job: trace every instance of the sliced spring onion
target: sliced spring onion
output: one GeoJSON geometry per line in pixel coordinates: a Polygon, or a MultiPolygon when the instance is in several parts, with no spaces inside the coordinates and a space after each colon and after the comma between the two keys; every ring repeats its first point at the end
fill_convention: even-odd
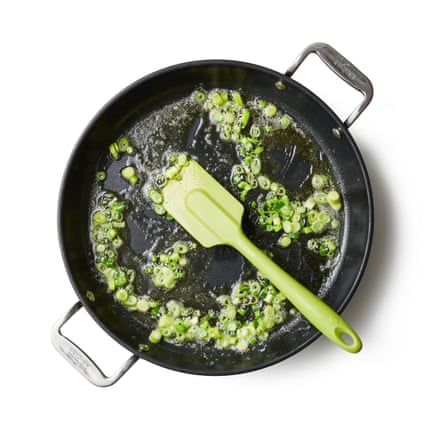
{"type": "Polygon", "coordinates": [[[115,142],[109,146],[109,150],[111,155],[115,160],[119,160],[120,158],[119,148],[117,143],[115,142]]]}
{"type": "Polygon", "coordinates": [[[193,94],[193,98],[196,102],[200,103],[204,103],[207,98],[206,94],[202,91],[198,90],[193,94]]]}
{"type": "Polygon", "coordinates": [[[290,117],[284,116],[280,118],[280,124],[283,128],[287,128],[290,124],[291,122],[289,118],[290,117]]]}
{"type": "Polygon", "coordinates": [[[157,190],[152,188],[148,192],[148,196],[151,201],[156,204],[160,204],[163,202],[163,198],[161,193],[157,190]]]}
{"type": "Polygon", "coordinates": [[[316,174],[312,176],[311,183],[313,188],[317,190],[321,190],[323,188],[327,185],[328,180],[326,175],[316,174]]]}
{"type": "Polygon", "coordinates": [[[332,190],[328,192],[327,197],[327,201],[330,206],[336,211],[339,211],[342,207],[340,194],[335,190],[332,190]]]}
{"type": "Polygon", "coordinates": [[[121,171],[121,176],[131,184],[134,185],[138,182],[138,177],[136,169],[132,166],[126,166],[128,167],[124,167],[121,171]]]}
{"type": "Polygon", "coordinates": [[[290,246],[292,240],[291,239],[288,235],[282,235],[279,240],[278,242],[280,246],[286,248],[290,246]]]}
{"type": "Polygon", "coordinates": [[[234,91],[233,93],[232,91],[232,96],[237,105],[241,107],[244,106],[244,102],[242,98],[240,93],[234,91]]]}
{"type": "Polygon", "coordinates": [[[148,338],[151,343],[155,344],[160,342],[162,338],[161,330],[155,329],[153,330],[152,330],[148,338]]]}
{"type": "Polygon", "coordinates": [[[99,181],[105,181],[107,177],[107,175],[105,171],[98,171],[96,174],[96,179],[99,181]]]}
{"type": "Polygon", "coordinates": [[[250,112],[247,108],[243,108],[239,117],[238,121],[240,125],[241,128],[245,128],[247,126],[250,116],[250,112]]]}
{"type": "Polygon", "coordinates": [[[277,107],[273,104],[268,104],[264,109],[264,113],[266,117],[272,117],[276,115],[277,111],[277,107]]]}
{"type": "Polygon", "coordinates": [[[128,138],[124,136],[119,139],[117,145],[118,143],[118,146],[119,152],[124,153],[126,153],[128,149],[129,146],[130,148],[130,142],[128,138]]]}

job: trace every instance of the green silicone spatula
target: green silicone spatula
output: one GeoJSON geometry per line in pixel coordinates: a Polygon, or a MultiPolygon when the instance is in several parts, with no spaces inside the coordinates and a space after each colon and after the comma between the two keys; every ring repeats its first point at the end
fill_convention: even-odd
{"type": "Polygon", "coordinates": [[[219,183],[198,163],[192,160],[180,172],[177,178],[169,180],[163,189],[164,208],[204,247],[212,247],[218,245],[228,245],[236,249],[260,271],[275,287],[279,289],[307,320],[323,334],[348,352],[359,352],[362,346],[360,338],[354,331],[334,310],[282,269],[248,239],[242,230],[243,205],[234,197],[219,183]]]}

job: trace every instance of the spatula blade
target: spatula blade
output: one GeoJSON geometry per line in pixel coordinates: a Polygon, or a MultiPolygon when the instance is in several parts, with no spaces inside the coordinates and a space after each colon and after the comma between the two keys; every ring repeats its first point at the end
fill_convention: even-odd
{"type": "Polygon", "coordinates": [[[179,179],[170,179],[163,189],[163,206],[174,218],[184,228],[201,244],[205,247],[210,247],[221,244],[231,244],[232,237],[241,230],[241,225],[244,208],[242,204],[233,196],[198,163],[191,160],[188,165],[182,168],[179,179]]]}

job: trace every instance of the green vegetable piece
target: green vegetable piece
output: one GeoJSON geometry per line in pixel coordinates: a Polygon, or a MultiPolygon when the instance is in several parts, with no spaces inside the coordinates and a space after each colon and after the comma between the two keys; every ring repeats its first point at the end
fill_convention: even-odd
{"type": "Polygon", "coordinates": [[[115,142],[109,146],[109,150],[111,155],[115,160],[119,160],[120,158],[119,148],[117,143],[115,142]]]}
{"type": "Polygon", "coordinates": [[[340,224],[338,220],[337,219],[333,219],[331,223],[331,228],[335,230],[339,228],[340,224]]]}
{"type": "Polygon", "coordinates": [[[166,214],[167,213],[166,210],[162,204],[153,204],[153,209],[155,213],[161,216],[166,214]]]}
{"type": "Polygon", "coordinates": [[[160,330],[156,329],[155,329],[151,331],[151,332],[148,339],[151,343],[155,344],[159,343],[162,339],[162,335],[160,330]]]}
{"type": "Polygon", "coordinates": [[[234,100],[239,107],[243,107],[244,106],[244,102],[242,98],[240,93],[234,91],[233,93],[232,91],[232,96],[234,100]]]}
{"type": "Polygon", "coordinates": [[[185,254],[185,253],[189,252],[189,247],[184,243],[177,243],[174,247],[174,251],[177,252],[181,254],[185,254]]]}
{"type": "Polygon", "coordinates": [[[257,103],[260,108],[264,108],[266,105],[267,104],[265,100],[263,99],[259,99],[258,98],[257,103]]]}
{"type": "Polygon", "coordinates": [[[260,127],[256,125],[252,125],[250,129],[250,135],[254,138],[260,138],[262,133],[262,132],[260,127]]]}
{"type": "Polygon", "coordinates": [[[337,247],[335,243],[332,239],[328,238],[324,238],[326,239],[323,239],[319,246],[319,254],[323,256],[333,256],[335,253],[337,247]]]}
{"type": "Polygon", "coordinates": [[[277,112],[277,108],[276,106],[272,104],[268,104],[264,109],[264,113],[266,117],[271,117],[275,116],[277,112]]]}
{"type": "MultiPolygon", "coordinates": [[[[229,111],[227,111],[224,115],[224,121],[225,123],[230,125],[234,123],[236,118],[235,114],[233,112],[229,111]]],[[[232,127],[230,127],[225,130],[227,130],[232,127]]]]}
{"type": "Polygon", "coordinates": [[[211,95],[211,100],[214,105],[219,106],[223,105],[225,101],[223,96],[217,92],[213,92],[211,95]]]}
{"type": "Polygon", "coordinates": [[[341,207],[342,207],[340,194],[336,191],[332,190],[328,192],[327,197],[327,201],[332,208],[337,211],[341,209],[341,207]]]}
{"type": "Polygon", "coordinates": [[[138,299],[138,301],[136,307],[138,311],[144,313],[148,311],[149,307],[149,306],[148,302],[144,299],[138,299]]]}
{"type": "Polygon", "coordinates": [[[291,239],[290,237],[286,235],[282,235],[279,240],[278,242],[281,247],[286,248],[290,246],[291,244],[291,239]]]}
{"type": "Polygon", "coordinates": [[[215,124],[218,124],[223,122],[224,120],[224,114],[220,111],[217,109],[212,109],[209,114],[210,121],[215,124]]]}
{"type": "Polygon", "coordinates": [[[238,121],[240,125],[241,128],[245,128],[247,125],[250,118],[250,112],[247,108],[243,108],[241,112],[241,114],[238,121]]]}
{"type": "Polygon", "coordinates": [[[317,190],[320,190],[327,185],[327,176],[318,174],[314,175],[313,176],[311,182],[313,188],[317,190]]]}
{"type": "Polygon", "coordinates": [[[136,169],[132,166],[126,166],[128,167],[124,167],[121,171],[121,175],[122,177],[133,185],[137,184],[138,178],[136,169]]]}
{"type": "Polygon", "coordinates": [[[128,152],[128,148],[131,146],[130,142],[128,138],[124,136],[119,139],[117,145],[118,143],[118,148],[119,152],[124,153],[128,152]]]}
{"type": "Polygon", "coordinates": [[[327,204],[328,201],[327,194],[323,192],[316,192],[313,197],[316,203],[320,205],[324,205],[327,204]]]}
{"type": "Polygon", "coordinates": [[[117,300],[123,303],[127,301],[128,297],[128,294],[126,290],[122,289],[118,289],[115,295],[117,300]]]}
{"type": "Polygon", "coordinates": [[[154,190],[153,188],[148,191],[148,196],[151,201],[156,204],[160,204],[163,202],[163,198],[161,193],[155,189],[154,190]]]}
{"type": "Polygon", "coordinates": [[[96,174],[96,179],[99,181],[105,181],[105,180],[107,176],[105,171],[98,171],[96,174]]]}
{"type": "Polygon", "coordinates": [[[283,128],[287,128],[290,124],[291,121],[290,121],[289,117],[285,116],[284,116],[280,119],[280,123],[283,128]]]}
{"type": "Polygon", "coordinates": [[[93,215],[93,219],[94,223],[98,225],[105,224],[107,221],[107,217],[105,213],[101,211],[96,211],[93,215]]]}
{"type": "Polygon", "coordinates": [[[186,153],[180,153],[177,157],[177,158],[176,162],[178,166],[183,167],[187,165],[188,165],[188,157],[186,153]]]}
{"type": "Polygon", "coordinates": [[[309,210],[313,209],[315,207],[316,203],[313,197],[309,197],[304,203],[304,207],[309,210]]]}
{"type": "Polygon", "coordinates": [[[202,91],[198,90],[193,94],[193,98],[196,102],[201,104],[205,102],[207,98],[206,94],[202,91]]]}
{"type": "Polygon", "coordinates": [[[271,186],[271,182],[269,178],[265,176],[260,176],[257,178],[259,187],[264,190],[269,190],[271,186]]]}
{"type": "Polygon", "coordinates": [[[180,167],[175,165],[172,166],[166,169],[165,174],[165,175],[167,179],[171,179],[177,176],[180,170],[180,167]]]}

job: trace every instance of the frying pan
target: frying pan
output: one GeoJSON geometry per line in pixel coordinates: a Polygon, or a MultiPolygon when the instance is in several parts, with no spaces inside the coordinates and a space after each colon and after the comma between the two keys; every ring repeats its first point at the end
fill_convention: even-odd
{"type": "MultiPolygon", "coordinates": [[[[280,361],[300,351],[319,337],[320,333],[302,319],[290,321],[261,344],[243,353],[211,347],[161,342],[141,349],[140,344],[146,344],[151,329],[134,313],[129,311],[114,299],[98,276],[93,262],[89,234],[91,193],[97,182],[95,173],[110,161],[107,147],[120,136],[144,121],[147,115],[191,94],[196,88],[237,90],[254,97],[261,97],[274,104],[302,125],[318,146],[322,157],[327,159],[343,199],[344,211],[339,259],[329,277],[328,285],[322,287],[301,252],[291,249],[275,259],[281,266],[319,296],[340,314],[352,297],[364,272],[371,247],[373,228],[373,206],[370,182],[359,150],[347,129],[370,103],[373,91],[370,81],[352,64],[326,43],[316,43],[307,47],[284,74],[256,65],[237,61],[217,60],[196,61],[173,66],[146,76],[117,94],[91,121],[77,143],[67,166],[60,191],[58,222],[61,251],[67,272],[79,300],[53,327],[51,336],[54,346],[68,361],[92,383],[99,386],[108,386],[116,382],[139,358],[178,371],[209,375],[226,375],[256,370],[280,361]],[[318,55],[322,61],[342,79],[363,94],[363,100],[343,123],[322,100],[290,77],[310,53],[318,55]],[[61,327],[83,306],[98,324],[115,340],[133,354],[113,376],[106,376],[89,356],[62,332],[61,327]]],[[[218,280],[230,280],[233,268],[242,267],[236,255],[227,247],[209,253],[218,280]]],[[[142,252],[153,242],[149,227],[143,227],[144,219],[136,219],[130,232],[131,244],[142,252]]],[[[286,166],[280,172],[280,182],[293,181],[299,170],[298,162],[284,149],[276,160],[286,166]]],[[[112,176],[105,186],[119,193],[119,185],[112,176]]],[[[183,136],[183,144],[190,143],[190,135],[183,136]]],[[[205,147],[198,145],[197,158],[205,147]]],[[[190,128],[190,134],[197,130],[190,128]]],[[[260,240],[261,235],[253,233],[260,240]]]]}

